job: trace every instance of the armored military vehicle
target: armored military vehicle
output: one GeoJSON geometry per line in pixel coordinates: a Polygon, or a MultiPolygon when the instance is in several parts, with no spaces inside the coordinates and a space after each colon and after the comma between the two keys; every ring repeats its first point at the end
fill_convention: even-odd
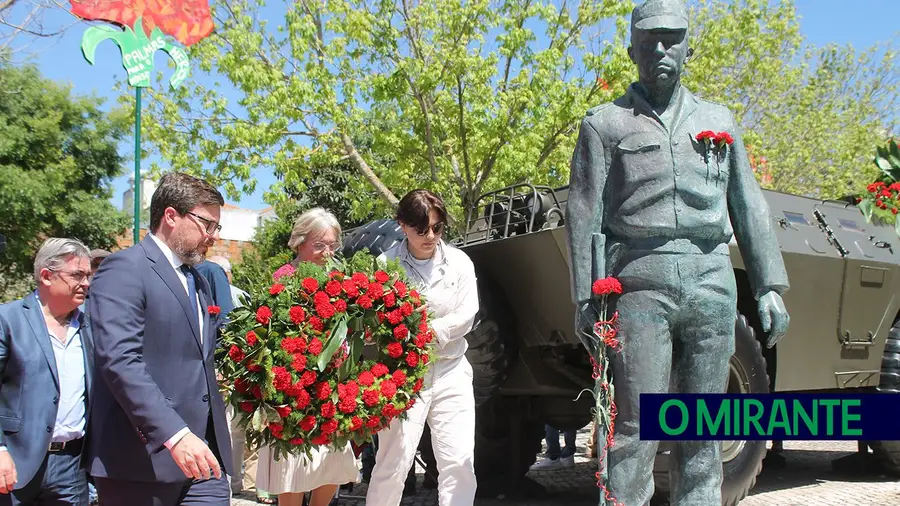
{"type": "MultiPolygon", "coordinates": [[[[574,330],[574,306],[571,300],[569,262],[564,221],[568,189],[521,184],[481,195],[476,213],[468,217],[464,233],[451,241],[472,257],[478,276],[481,308],[470,336],[468,357],[473,366],[477,409],[476,469],[481,496],[536,494],[532,483],[524,477],[541,447],[544,422],[563,430],[581,428],[591,421],[592,396],[578,394],[593,384],[588,356],[574,330]]],[[[738,245],[732,241],[731,254],[739,294],[734,353],[730,361],[728,392],[741,393],[867,390],[900,391],[900,300],[897,296],[900,266],[900,241],[891,228],[869,224],[850,201],[824,201],[764,190],[792,288],[783,297],[792,319],[788,334],[774,350],[767,349],[738,245]]],[[[737,504],[752,488],[761,469],[767,443],[762,441],[723,441],[723,504],[737,504]]],[[[366,247],[378,254],[403,238],[395,222],[384,219],[348,232],[344,254],[366,247]]],[[[900,442],[868,442],[877,458],[895,471],[900,470],[900,442]]],[[[667,448],[661,444],[655,468],[657,489],[667,489],[667,448]]]]}

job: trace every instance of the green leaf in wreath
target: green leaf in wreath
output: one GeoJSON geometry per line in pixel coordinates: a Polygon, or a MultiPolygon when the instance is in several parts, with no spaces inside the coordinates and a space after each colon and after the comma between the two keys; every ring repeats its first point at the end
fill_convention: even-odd
{"type": "Polygon", "coordinates": [[[867,221],[871,223],[874,206],[873,202],[870,200],[862,200],[858,205],[859,209],[864,216],[867,221]]]}
{"type": "Polygon", "coordinates": [[[260,406],[254,413],[251,420],[251,427],[256,431],[260,432],[267,426],[266,415],[263,406],[260,406]]]}
{"type": "Polygon", "coordinates": [[[345,315],[334,328],[327,341],[325,347],[318,357],[317,365],[318,371],[324,371],[335,353],[347,338],[347,319],[345,315]]]}

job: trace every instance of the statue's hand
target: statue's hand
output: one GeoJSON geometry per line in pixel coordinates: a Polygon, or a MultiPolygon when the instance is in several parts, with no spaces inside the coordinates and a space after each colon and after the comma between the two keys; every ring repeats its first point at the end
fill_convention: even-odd
{"type": "Polygon", "coordinates": [[[598,321],[599,317],[593,305],[587,301],[577,303],[575,319],[575,327],[579,338],[589,353],[591,357],[596,357],[599,341],[593,331],[594,324],[598,321]]]}
{"type": "Polygon", "coordinates": [[[768,333],[767,347],[771,348],[784,337],[788,329],[790,319],[781,297],[776,291],[770,291],[760,297],[758,304],[758,312],[763,331],[768,333]]]}

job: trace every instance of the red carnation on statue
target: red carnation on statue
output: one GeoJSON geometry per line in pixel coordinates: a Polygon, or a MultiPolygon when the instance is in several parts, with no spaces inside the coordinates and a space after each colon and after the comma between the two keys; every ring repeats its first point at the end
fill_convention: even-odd
{"type": "Polygon", "coordinates": [[[594,282],[592,286],[592,291],[595,296],[600,296],[612,294],[622,294],[622,285],[615,277],[607,277],[607,278],[599,279],[594,282]]]}

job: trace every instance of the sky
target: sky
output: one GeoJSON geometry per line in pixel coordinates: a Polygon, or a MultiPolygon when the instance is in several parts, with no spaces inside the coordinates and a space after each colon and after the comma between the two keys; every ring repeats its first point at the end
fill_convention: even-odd
{"type": "MultiPolygon", "coordinates": [[[[900,16],[900,0],[794,0],[801,19],[801,32],[807,41],[818,46],[831,43],[850,44],[859,51],[879,42],[900,39],[900,25],[896,24],[900,16]]],[[[117,47],[111,42],[103,43],[98,47],[93,67],[82,56],[79,47],[84,27],[77,25],[71,29],[53,46],[41,46],[32,60],[45,76],[51,79],[70,83],[77,94],[92,94],[107,98],[107,104],[112,104],[119,93],[118,89],[125,80],[125,73],[121,65],[121,57],[117,47]]],[[[228,200],[233,204],[250,209],[261,209],[267,206],[263,199],[263,193],[276,180],[272,173],[257,173],[257,191],[252,195],[244,195],[239,202],[228,200]]],[[[126,174],[113,181],[114,196],[112,201],[117,207],[121,206],[122,194],[128,187],[128,179],[133,173],[133,163],[129,163],[126,174]]],[[[160,52],[156,56],[156,68],[165,68],[167,56],[160,52]]],[[[48,15],[47,22],[66,20],[66,13],[53,13],[48,15]]],[[[122,153],[134,153],[133,139],[122,144],[122,153]]]]}

